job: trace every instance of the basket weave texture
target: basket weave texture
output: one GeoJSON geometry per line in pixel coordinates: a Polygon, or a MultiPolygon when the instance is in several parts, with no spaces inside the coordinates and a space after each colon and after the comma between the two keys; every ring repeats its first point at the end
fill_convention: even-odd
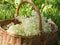
{"type": "Polygon", "coordinates": [[[28,3],[33,6],[35,10],[38,14],[37,17],[38,15],[39,26],[39,30],[42,31],[42,22],[40,13],[38,9],[34,3],[28,1],[24,1],[20,3],[17,8],[16,11],[15,15],[13,19],[4,20],[0,21],[0,26],[1,24],[0,29],[0,44],[3,45],[42,45],[46,44],[44,45],[56,45],[57,39],[57,29],[58,31],[56,24],[53,22],[51,22],[52,30],[54,31],[45,33],[41,32],[41,35],[39,35],[28,37],[24,37],[20,35],[9,34],[9,33],[1,27],[4,25],[6,25],[12,22],[16,23],[14,24],[21,23],[17,20],[16,19],[15,17],[19,14],[18,13],[19,9],[23,3],[28,3]],[[44,44],[43,44],[43,43],[44,43],[44,44]]]}

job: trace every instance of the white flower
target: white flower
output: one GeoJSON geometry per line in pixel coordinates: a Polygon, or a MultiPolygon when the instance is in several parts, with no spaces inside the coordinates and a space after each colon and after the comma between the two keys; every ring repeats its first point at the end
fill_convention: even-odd
{"type": "MultiPolygon", "coordinates": [[[[21,24],[11,25],[7,31],[10,33],[18,35],[27,36],[31,36],[40,34],[40,31],[38,25],[39,25],[38,20],[37,14],[33,14],[33,15],[28,18],[27,18],[23,16],[18,16],[17,19],[22,22],[21,24]]],[[[47,20],[43,15],[42,17],[42,28],[43,30],[41,31],[46,32],[51,32],[51,25],[49,23],[50,20],[49,19],[47,23],[46,20],[47,20]]]]}

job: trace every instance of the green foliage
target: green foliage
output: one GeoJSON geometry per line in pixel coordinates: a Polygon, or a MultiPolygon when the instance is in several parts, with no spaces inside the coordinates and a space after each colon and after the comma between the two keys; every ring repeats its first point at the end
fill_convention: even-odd
{"type": "Polygon", "coordinates": [[[41,5],[46,2],[44,1],[46,0],[30,0],[35,3],[39,9],[41,9],[41,5]]]}
{"type": "Polygon", "coordinates": [[[32,10],[32,6],[26,3],[22,5],[19,11],[19,15],[22,15],[26,16],[27,14],[27,16],[31,15],[32,10]]]}
{"type": "Polygon", "coordinates": [[[11,4],[7,2],[2,2],[4,3],[0,3],[0,20],[9,19],[9,18],[13,18],[13,16],[15,12],[15,7],[11,4]]]}
{"type": "Polygon", "coordinates": [[[14,0],[2,0],[2,2],[6,2],[4,1],[11,3],[9,4],[14,4],[14,0]]]}

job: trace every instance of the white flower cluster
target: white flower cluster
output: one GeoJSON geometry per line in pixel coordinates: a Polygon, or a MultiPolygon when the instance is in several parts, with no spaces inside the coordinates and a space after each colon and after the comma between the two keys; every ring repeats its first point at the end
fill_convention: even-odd
{"type": "Polygon", "coordinates": [[[50,19],[46,19],[45,17],[42,17],[42,31],[45,32],[51,32],[52,31],[51,27],[51,23],[50,25],[51,21],[50,19]]]}
{"type": "MultiPolygon", "coordinates": [[[[23,16],[18,16],[17,19],[22,22],[21,24],[11,25],[7,31],[7,32],[18,35],[27,36],[31,36],[40,34],[40,31],[38,26],[39,24],[38,23],[38,19],[36,11],[35,13],[31,14],[33,15],[27,18],[23,16]]],[[[46,32],[51,31],[51,24],[50,26],[49,22],[46,22],[46,18],[42,16],[42,26],[43,30],[41,31],[46,32]]]]}
{"type": "Polygon", "coordinates": [[[33,15],[27,18],[23,16],[18,16],[17,19],[23,23],[19,24],[18,24],[10,26],[8,30],[7,29],[8,32],[13,34],[25,36],[29,36],[36,35],[40,33],[40,30],[38,28],[38,20],[37,16],[33,15]]]}

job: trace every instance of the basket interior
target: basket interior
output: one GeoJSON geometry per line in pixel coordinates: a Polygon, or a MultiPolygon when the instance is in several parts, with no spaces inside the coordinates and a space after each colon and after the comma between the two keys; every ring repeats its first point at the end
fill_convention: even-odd
{"type": "Polygon", "coordinates": [[[7,25],[12,22],[15,24],[20,24],[22,22],[20,22],[16,19],[10,19],[8,20],[1,20],[0,22],[0,26],[3,27],[5,25],[7,25]]]}

